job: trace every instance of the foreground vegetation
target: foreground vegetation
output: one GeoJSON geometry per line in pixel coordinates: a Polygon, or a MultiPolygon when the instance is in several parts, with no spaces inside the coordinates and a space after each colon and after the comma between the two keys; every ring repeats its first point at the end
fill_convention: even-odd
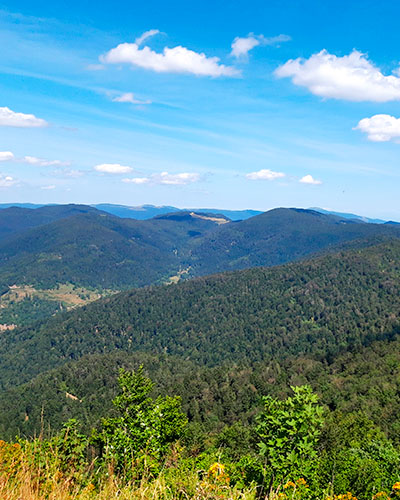
{"type": "Polygon", "coordinates": [[[216,434],[199,435],[198,429],[188,426],[187,417],[182,411],[179,397],[160,396],[156,399],[150,396],[153,384],[140,367],[136,372],[121,370],[119,378],[120,393],[113,401],[114,411],[88,434],[82,433],[76,420],[69,420],[59,433],[51,438],[18,439],[13,443],[0,442],[0,497],[5,500],[40,500],[45,499],[62,500],[111,499],[248,499],[295,500],[319,498],[328,500],[385,499],[400,497],[400,453],[382,431],[361,413],[333,414],[321,405],[309,386],[292,387],[292,395],[282,400],[267,396],[262,399],[262,409],[251,427],[237,422],[216,434]]]}

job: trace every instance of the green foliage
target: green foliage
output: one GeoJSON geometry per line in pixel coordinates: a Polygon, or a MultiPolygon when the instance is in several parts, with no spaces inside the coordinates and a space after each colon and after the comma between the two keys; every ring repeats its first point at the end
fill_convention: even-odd
{"type": "Polygon", "coordinates": [[[0,337],[0,384],[4,387],[28,381],[39,373],[88,354],[111,352],[115,350],[159,354],[168,353],[203,365],[214,366],[241,362],[245,365],[275,360],[279,363],[290,356],[301,356],[331,363],[339,353],[360,349],[376,340],[393,338],[399,330],[400,260],[400,244],[398,241],[358,251],[351,251],[272,269],[257,269],[193,280],[176,285],[144,289],[114,295],[69,313],[64,313],[31,328],[21,328],[0,337]]]}
{"type": "Polygon", "coordinates": [[[74,471],[77,473],[82,472],[85,468],[87,464],[87,453],[89,441],[88,437],[79,431],[79,422],[75,419],[71,419],[63,425],[61,430],[50,442],[51,445],[60,463],[59,467],[61,471],[70,473],[74,471]]]}
{"type": "Polygon", "coordinates": [[[175,442],[182,434],[187,422],[186,416],[180,411],[180,397],[159,397],[154,400],[150,395],[153,388],[153,382],[143,374],[143,367],[131,372],[121,369],[118,381],[122,393],[114,399],[113,403],[120,416],[104,419],[101,431],[95,434],[93,440],[100,449],[101,456],[107,462],[112,462],[118,471],[123,471],[128,474],[133,462],[145,457],[160,460],[167,452],[171,443],[175,442]]]}
{"type": "Polygon", "coordinates": [[[351,491],[356,497],[368,499],[379,491],[388,491],[400,476],[400,453],[387,438],[380,428],[360,412],[344,414],[337,412],[330,414],[322,434],[319,459],[316,465],[314,477],[314,488],[318,490],[325,484],[331,483],[334,491],[351,491]]]}
{"type": "Polygon", "coordinates": [[[259,452],[265,459],[266,468],[272,470],[273,474],[283,478],[291,473],[311,468],[317,456],[317,446],[323,422],[323,408],[318,403],[318,398],[309,386],[292,387],[294,395],[284,400],[275,399],[269,396],[263,397],[263,411],[257,418],[257,426],[256,430],[259,440],[259,452]]]}

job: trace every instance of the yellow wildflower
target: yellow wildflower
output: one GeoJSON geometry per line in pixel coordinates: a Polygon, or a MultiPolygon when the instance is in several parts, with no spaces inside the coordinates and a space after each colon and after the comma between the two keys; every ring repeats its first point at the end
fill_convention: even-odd
{"type": "Polygon", "coordinates": [[[396,491],[399,490],[400,490],[400,481],[396,482],[393,486],[392,489],[396,491]]]}
{"type": "Polygon", "coordinates": [[[303,487],[308,488],[308,485],[305,479],[301,477],[302,478],[299,478],[296,482],[297,485],[300,486],[305,486],[303,487]]]}
{"type": "Polygon", "coordinates": [[[225,468],[223,464],[216,462],[209,467],[208,474],[215,476],[222,474],[225,472],[225,468]]]}
{"type": "Polygon", "coordinates": [[[287,489],[292,487],[293,488],[297,487],[296,486],[296,484],[294,482],[290,481],[289,481],[284,485],[284,489],[287,489]]]}

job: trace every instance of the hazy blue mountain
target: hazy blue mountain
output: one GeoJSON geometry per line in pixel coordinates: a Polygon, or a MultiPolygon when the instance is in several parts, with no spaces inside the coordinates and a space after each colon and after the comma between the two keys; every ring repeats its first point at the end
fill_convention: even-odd
{"type": "Polygon", "coordinates": [[[193,211],[197,213],[202,213],[221,214],[233,220],[243,220],[261,214],[261,211],[251,210],[232,210],[208,208],[186,208],[182,209],[170,206],[157,206],[151,205],[133,206],[129,206],[109,204],[98,204],[94,206],[98,209],[105,211],[117,216],[142,220],[148,219],[156,216],[174,212],[185,211],[193,211]]]}
{"type": "MultiPolygon", "coordinates": [[[[193,211],[197,213],[204,213],[221,214],[233,220],[243,220],[262,213],[261,211],[251,210],[232,210],[208,208],[192,208],[188,209],[186,208],[181,209],[173,206],[157,206],[148,204],[139,206],[130,206],[115,204],[101,203],[103,204],[95,204],[91,206],[100,210],[122,218],[130,218],[138,220],[144,220],[152,218],[158,215],[181,211],[193,211]]],[[[26,203],[12,203],[8,204],[0,204],[0,210],[5,208],[14,207],[34,209],[40,208],[46,206],[54,206],[52,205],[45,205],[26,203]]]]}
{"type": "Polygon", "coordinates": [[[346,213],[331,211],[316,207],[313,207],[309,210],[314,210],[321,213],[325,214],[338,216],[342,218],[359,220],[363,222],[370,223],[381,224],[386,222],[385,220],[379,219],[375,219],[350,213],[346,213]]]}
{"type": "Polygon", "coordinates": [[[67,204],[69,205],[54,205],[38,206],[31,208],[19,206],[5,207],[0,211],[0,241],[13,235],[19,234],[29,229],[58,220],[64,219],[75,215],[87,213],[96,213],[100,214],[101,212],[95,208],[87,205],[67,204]]]}

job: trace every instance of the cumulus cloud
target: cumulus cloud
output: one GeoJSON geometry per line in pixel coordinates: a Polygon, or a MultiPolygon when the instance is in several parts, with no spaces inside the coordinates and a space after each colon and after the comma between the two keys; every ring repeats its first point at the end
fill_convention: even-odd
{"type": "Polygon", "coordinates": [[[311,174],[307,174],[299,180],[300,183],[314,185],[321,185],[322,183],[322,181],[314,179],[311,174]]]}
{"type": "Polygon", "coordinates": [[[9,187],[15,184],[16,182],[13,177],[7,175],[5,176],[1,174],[0,175],[0,188],[5,187],[9,187]]]}
{"type": "Polygon", "coordinates": [[[200,179],[200,175],[197,173],[188,173],[170,174],[167,172],[163,172],[156,177],[160,184],[175,185],[184,185],[196,182],[200,179]]]}
{"type": "Polygon", "coordinates": [[[118,164],[99,164],[94,167],[95,170],[99,172],[113,174],[125,174],[131,172],[133,169],[129,166],[125,166],[118,164]]]}
{"type": "Polygon", "coordinates": [[[18,127],[21,128],[45,127],[49,124],[44,120],[36,117],[35,115],[16,112],[13,111],[7,107],[0,107],[0,126],[18,127]]]}
{"type": "Polygon", "coordinates": [[[231,45],[232,50],[231,51],[231,56],[238,58],[245,56],[247,56],[249,51],[260,44],[260,38],[252,35],[250,35],[244,38],[240,37],[235,38],[231,45]]]}
{"type": "Polygon", "coordinates": [[[185,173],[171,174],[167,172],[163,172],[159,174],[154,174],[149,177],[126,178],[122,181],[126,183],[140,184],[144,184],[148,183],[166,185],[187,185],[196,182],[200,180],[200,174],[196,173],[185,173]]]}
{"type": "Polygon", "coordinates": [[[400,118],[396,118],[390,115],[384,114],[379,114],[371,117],[360,120],[357,126],[355,129],[366,133],[369,140],[376,142],[385,142],[393,140],[396,142],[400,142],[400,118]]]}
{"type": "Polygon", "coordinates": [[[262,35],[255,35],[251,33],[246,37],[236,37],[231,45],[231,56],[238,58],[246,57],[251,49],[257,46],[264,45],[276,45],[280,43],[289,41],[292,39],[287,35],[282,34],[274,37],[265,37],[262,35]]]}
{"type": "Polygon", "coordinates": [[[275,172],[269,169],[263,169],[258,171],[257,171],[246,174],[246,178],[252,180],[267,180],[271,181],[276,179],[285,177],[285,174],[281,172],[275,172]]]}
{"type": "Polygon", "coordinates": [[[125,178],[121,180],[125,183],[131,183],[140,185],[141,184],[145,184],[151,181],[150,180],[150,179],[146,177],[138,177],[134,178],[125,178]]]}
{"type": "Polygon", "coordinates": [[[151,104],[151,100],[142,100],[136,99],[133,93],[129,92],[128,93],[124,93],[112,99],[113,102],[125,103],[129,103],[138,105],[142,105],[151,104]]]}
{"type": "Polygon", "coordinates": [[[241,72],[234,67],[222,65],[218,57],[208,57],[203,53],[198,53],[182,46],[178,46],[171,48],[165,47],[162,52],[155,52],[147,46],[141,48],[141,44],[152,35],[156,34],[157,30],[151,30],[140,37],[133,43],[123,43],[112,49],[100,57],[101,64],[128,64],[157,72],[174,73],[182,73],[193,74],[197,76],[211,76],[215,77],[224,76],[237,76],[241,72]]]}
{"type": "Polygon", "coordinates": [[[52,190],[56,188],[56,186],[54,185],[49,185],[45,186],[42,186],[41,189],[44,190],[52,190]]]}
{"type": "Polygon", "coordinates": [[[64,162],[59,160],[49,160],[41,158],[39,158],[31,156],[25,156],[23,159],[24,162],[32,165],[41,166],[67,166],[71,163],[68,162],[64,162]]]}
{"type": "Polygon", "coordinates": [[[363,101],[386,102],[400,99],[400,76],[398,71],[394,71],[391,75],[386,76],[361,52],[354,50],[349,55],[338,57],[323,50],[307,59],[298,58],[294,60],[290,60],[275,70],[275,75],[280,78],[289,77],[295,85],[306,87],[309,91],[318,96],[359,102],[363,101]]]}
{"type": "Polygon", "coordinates": [[[0,152],[0,162],[5,161],[10,161],[14,159],[14,155],[12,152],[8,151],[2,151],[4,152],[0,152]]]}

